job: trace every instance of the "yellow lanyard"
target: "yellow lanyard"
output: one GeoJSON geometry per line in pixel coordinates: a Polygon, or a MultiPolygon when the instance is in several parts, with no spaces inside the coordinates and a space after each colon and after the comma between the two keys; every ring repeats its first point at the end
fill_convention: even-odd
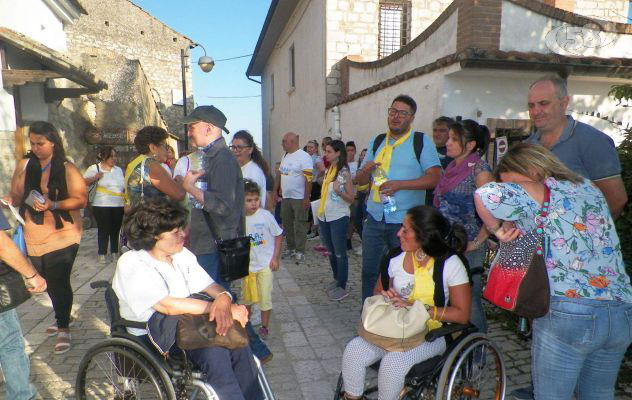
{"type": "Polygon", "coordinates": [[[322,187],[321,192],[321,196],[318,211],[318,217],[323,217],[325,209],[325,204],[327,197],[329,187],[329,183],[332,182],[337,171],[337,166],[331,165],[328,169],[322,187]]]}
{"type": "MultiPolygon", "coordinates": [[[[386,174],[390,170],[390,165],[393,149],[397,147],[407,140],[411,134],[412,130],[413,129],[409,129],[409,131],[391,145],[389,140],[391,135],[390,129],[387,133],[382,149],[375,155],[374,160],[375,164],[381,164],[377,167],[382,169],[386,174]]],[[[380,203],[379,188],[374,185],[372,189],[373,193],[372,201],[380,203]]]]}

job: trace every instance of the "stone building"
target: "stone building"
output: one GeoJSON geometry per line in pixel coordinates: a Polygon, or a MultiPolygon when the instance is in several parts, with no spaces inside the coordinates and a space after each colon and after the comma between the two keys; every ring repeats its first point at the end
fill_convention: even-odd
{"type": "MultiPolygon", "coordinates": [[[[51,120],[57,106],[66,98],[96,93],[107,87],[106,83],[100,80],[65,55],[68,49],[64,28],[74,23],[79,17],[86,12],[79,2],[72,0],[0,0],[0,167],[0,193],[3,195],[8,193],[15,160],[23,156],[27,147],[25,131],[31,122],[39,120],[51,120]]],[[[70,132],[61,131],[68,155],[73,158],[80,158],[85,149],[70,132]]]]}
{"type": "Polygon", "coordinates": [[[628,82],[632,74],[632,26],[626,24],[629,0],[601,2],[548,0],[538,1],[512,0],[328,0],[320,2],[296,0],[272,2],[247,72],[248,76],[260,76],[262,81],[262,125],[264,152],[272,162],[281,158],[281,138],[284,132],[293,131],[300,135],[302,145],[309,139],[341,134],[344,140],[355,140],[358,146],[365,147],[370,137],[386,129],[386,108],[397,94],[408,93],[418,101],[419,109],[415,121],[415,129],[429,132],[433,118],[444,115],[472,118],[489,125],[500,134],[526,134],[529,128],[526,95],[530,81],[547,72],[558,72],[568,77],[572,99],[570,107],[572,114],[595,125],[616,137],[619,128],[598,116],[605,116],[625,125],[632,122],[632,116],[617,107],[607,96],[611,84],[628,82]],[[610,9],[623,14],[618,23],[616,14],[610,15],[609,22],[587,19],[587,15],[601,15],[610,9]],[[571,46],[570,37],[574,38],[575,47],[571,46]]]}
{"type": "MultiPolygon", "coordinates": [[[[74,61],[84,66],[109,84],[110,88],[94,95],[65,101],[58,115],[57,122],[75,130],[90,145],[107,144],[116,145],[123,159],[123,164],[134,152],[132,144],[134,133],[145,125],[164,126],[174,136],[170,143],[177,150],[177,139],[185,137],[181,120],[183,115],[182,94],[181,49],[187,51],[192,41],[164,24],[129,0],[80,0],[86,11],[76,22],[65,29],[68,40],[68,53],[74,61]],[[68,124],[67,113],[81,114],[81,121],[68,124]]],[[[191,71],[189,67],[185,75],[188,91],[188,105],[193,105],[191,71]]],[[[87,151],[84,160],[76,160],[84,167],[94,161],[93,152],[87,151]]]]}

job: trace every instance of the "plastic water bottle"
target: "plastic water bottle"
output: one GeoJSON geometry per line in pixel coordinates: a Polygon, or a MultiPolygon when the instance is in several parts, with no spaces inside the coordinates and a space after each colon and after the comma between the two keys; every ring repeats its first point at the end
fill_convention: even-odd
{"type": "MultiPolygon", "coordinates": [[[[194,186],[202,191],[206,191],[208,187],[208,183],[206,177],[206,173],[203,173],[198,179],[195,183],[194,186]]],[[[191,204],[193,208],[202,209],[203,205],[192,196],[191,197],[191,204]]],[[[205,171],[203,153],[200,152],[199,159],[200,170],[205,171]]]]}
{"type": "MultiPolygon", "coordinates": [[[[380,192],[380,199],[383,205],[384,213],[386,214],[394,212],[397,210],[396,199],[392,196],[385,195],[380,192]]],[[[379,190],[382,184],[388,181],[387,175],[383,168],[377,167],[373,173],[373,185],[379,190]]]]}

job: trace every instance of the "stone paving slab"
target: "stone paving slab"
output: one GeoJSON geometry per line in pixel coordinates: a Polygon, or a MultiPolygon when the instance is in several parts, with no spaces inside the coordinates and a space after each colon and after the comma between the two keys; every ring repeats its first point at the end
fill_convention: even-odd
{"type": "MultiPolygon", "coordinates": [[[[347,342],[355,336],[355,330],[360,314],[360,283],[361,257],[349,252],[349,296],[341,302],[329,301],[323,289],[332,279],[328,260],[311,248],[318,243],[310,240],[305,262],[299,265],[284,259],[274,277],[273,309],[269,335],[266,341],[275,356],[265,367],[266,374],[278,400],[318,400],[331,398],[340,370],[342,353],[347,342]]],[[[116,264],[101,265],[96,262],[96,229],[84,231],[72,277],[75,299],[73,310],[75,321],[72,327],[73,348],[63,355],[53,355],[54,338],[45,337],[44,330],[54,322],[50,301],[46,295],[38,295],[18,308],[31,362],[31,378],[38,390],[41,399],[74,399],[74,383],[80,360],[90,347],[106,338],[108,332],[107,315],[102,291],[95,291],[89,287],[90,282],[103,279],[111,280],[116,264]]],[[[518,338],[515,332],[504,330],[500,323],[491,321],[489,335],[503,350],[507,364],[508,392],[530,381],[530,364],[529,343],[518,338]]],[[[369,374],[369,379],[375,379],[374,374],[369,374]]],[[[619,395],[618,399],[631,398],[619,395]]]]}

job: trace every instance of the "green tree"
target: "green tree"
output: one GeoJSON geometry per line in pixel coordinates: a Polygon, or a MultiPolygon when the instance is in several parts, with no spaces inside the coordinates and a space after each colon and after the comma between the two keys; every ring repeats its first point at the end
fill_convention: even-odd
{"type": "MultiPolygon", "coordinates": [[[[632,127],[628,127],[624,134],[624,139],[617,148],[622,168],[622,177],[629,199],[628,203],[622,214],[616,222],[617,230],[620,238],[624,261],[628,275],[632,276],[632,127]]],[[[623,104],[628,102],[632,102],[632,86],[631,84],[613,86],[608,94],[618,101],[620,106],[625,107],[632,107],[632,105],[623,104]]]]}

